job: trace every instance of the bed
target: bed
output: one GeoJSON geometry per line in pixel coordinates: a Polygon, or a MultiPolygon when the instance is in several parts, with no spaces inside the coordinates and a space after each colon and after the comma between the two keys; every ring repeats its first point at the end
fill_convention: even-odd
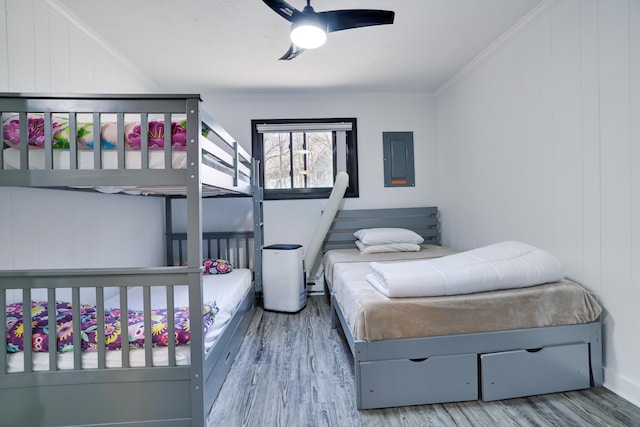
{"type": "Polygon", "coordinates": [[[325,241],[324,270],[332,305],[333,321],[343,332],[354,359],[357,409],[365,409],[474,400],[488,401],[601,386],[603,382],[601,308],[594,297],[581,286],[567,279],[539,285],[458,295],[390,298],[378,291],[367,278],[373,265],[406,266],[405,262],[454,256],[455,252],[439,245],[438,211],[435,207],[417,208],[339,211],[325,241]],[[413,230],[424,239],[417,251],[386,252],[362,254],[355,244],[353,233],[360,229],[374,229],[381,226],[413,230]]]}
{"type": "Polygon", "coordinates": [[[0,352],[0,408],[5,422],[20,425],[170,425],[174,426],[203,425],[236,355],[256,307],[256,293],[260,288],[261,209],[262,191],[253,179],[256,166],[246,151],[215,121],[201,109],[200,95],[55,95],[2,93],[0,99],[4,147],[0,151],[0,186],[39,187],[165,197],[166,266],[130,268],[30,270],[0,270],[0,318],[0,341],[7,350],[0,352]],[[256,227],[254,231],[202,232],[202,197],[230,196],[252,197],[256,227]],[[186,232],[174,232],[172,216],[176,199],[186,199],[186,232]],[[48,330],[56,330],[56,345],[48,345],[48,330]]]}

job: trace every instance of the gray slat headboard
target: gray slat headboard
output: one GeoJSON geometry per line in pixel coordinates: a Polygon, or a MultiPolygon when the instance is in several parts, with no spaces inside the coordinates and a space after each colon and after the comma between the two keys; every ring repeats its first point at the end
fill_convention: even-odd
{"type": "Polygon", "coordinates": [[[371,209],[359,210],[339,210],[324,241],[323,252],[333,249],[354,248],[356,238],[352,235],[356,231],[363,228],[394,227],[413,230],[425,239],[424,243],[440,245],[438,207],[419,207],[417,208],[371,209]]]}

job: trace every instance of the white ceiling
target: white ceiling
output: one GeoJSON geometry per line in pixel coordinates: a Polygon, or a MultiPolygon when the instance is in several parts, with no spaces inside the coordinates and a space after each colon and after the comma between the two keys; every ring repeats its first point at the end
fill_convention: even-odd
{"type": "MultiPolygon", "coordinates": [[[[356,8],[395,10],[395,24],[341,31],[329,34],[327,43],[319,49],[306,51],[292,61],[278,61],[289,47],[289,23],[270,9],[260,0],[119,0],[99,1],[77,0],[53,0],[85,24],[167,91],[203,93],[358,91],[433,92],[540,3],[540,0],[313,0],[311,4],[317,11],[356,8]]],[[[288,0],[299,11],[305,6],[305,0],[288,0]]]]}

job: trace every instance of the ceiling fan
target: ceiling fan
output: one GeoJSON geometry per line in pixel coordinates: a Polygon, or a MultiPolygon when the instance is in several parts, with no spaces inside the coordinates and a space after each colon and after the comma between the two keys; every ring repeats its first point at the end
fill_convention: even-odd
{"type": "Polygon", "coordinates": [[[394,11],[363,9],[351,9],[316,12],[310,4],[309,0],[301,12],[282,0],[263,0],[265,4],[281,16],[292,23],[291,38],[291,47],[279,60],[290,60],[298,56],[306,49],[312,49],[321,46],[326,40],[326,34],[330,32],[369,26],[392,24],[394,20],[394,11]]]}

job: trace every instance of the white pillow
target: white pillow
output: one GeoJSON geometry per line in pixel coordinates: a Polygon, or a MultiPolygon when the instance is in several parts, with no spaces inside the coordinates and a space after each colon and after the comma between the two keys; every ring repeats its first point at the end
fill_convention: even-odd
{"type": "Polygon", "coordinates": [[[403,228],[370,228],[368,229],[362,229],[355,232],[353,235],[363,243],[369,245],[374,244],[403,243],[421,244],[424,240],[421,236],[414,232],[403,228]]]}
{"type": "Polygon", "coordinates": [[[381,253],[392,252],[417,252],[421,249],[420,245],[412,243],[394,243],[374,245],[369,245],[362,243],[359,239],[354,242],[359,249],[361,254],[381,253]]]}

